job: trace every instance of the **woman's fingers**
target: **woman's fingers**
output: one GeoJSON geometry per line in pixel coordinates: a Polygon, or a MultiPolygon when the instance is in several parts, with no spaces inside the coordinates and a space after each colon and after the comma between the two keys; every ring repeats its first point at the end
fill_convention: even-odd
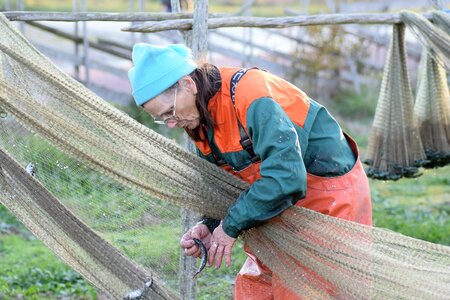
{"type": "Polygon", "coordinates": [[[225,257],[225,259],[227,267],[230,267],[231,265],[231,258],[232,246],[234,245],[229,246],[225,247],[224,253],[225,257]]]}
{"type": "Polygon", "coordinates": [[[224,253],[224,248],[226,248],[222,245],[219,245],[217,248],[216,254],[215,257],[216,257],[216,261],[215,268],[218,269],[220,268],[222,261],[224,253]]]}
{"type": "Polygon", "coordinates": [[[200,250],[199,247],[195,244],[194,246],[187,248],[185,248],[185,254],[189,256],[191,256],[198,257],[194,255],[197,254],[201,251],[200,250]]]}
{"type": "Polygon", "coordinates": [[[190,236],[184,235],[180,241],[180,246],[183,248],[190,248],[196,245],[192,238],[190,236]]]}
{"type": "Polygon", "coordinates": [[[208,252],[208,267],[211,267],[214,261],[214,257],[215,257],[218,246],[219,245],[215,242],[212,242],[208,252]]]}

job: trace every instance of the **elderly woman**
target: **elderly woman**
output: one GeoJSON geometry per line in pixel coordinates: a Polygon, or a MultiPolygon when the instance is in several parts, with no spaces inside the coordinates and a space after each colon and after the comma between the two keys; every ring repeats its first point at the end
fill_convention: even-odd
{"type": "MultiPolygon", "coordinates": [[[[219,268],[224,257],[228,267],[231,263],[231,251],[236,239],[242,231],[270,221],[292,205],[302,206],[325,214],[369,225],[372,221],[370,195],[368,181],[361,164],[355,142],[343,132],[338,124],[325,108],[310,98],[301,90],[277,76],[255,68],[249,69],[218,67],[208,64],[199,65],[193,61],[190,50],[182,45],[157,46],[148,44],[136,44],[132,55],[134,67],[128,72],[136,104],[143,107],[158,124],[165,124],[170,128],[179,127],[184,129],[197,146],[198,155],[248,182],[251,186],[238,197],[223,220],[203,219],[183,236],[180,243],[187,255],[199,257],[200,251],[193,238],[201,239],[208,250],[208,264],[219,268]]],[[[236,279],[234,299],[299,299],[246,247],[248,257],[236,279]]]]}

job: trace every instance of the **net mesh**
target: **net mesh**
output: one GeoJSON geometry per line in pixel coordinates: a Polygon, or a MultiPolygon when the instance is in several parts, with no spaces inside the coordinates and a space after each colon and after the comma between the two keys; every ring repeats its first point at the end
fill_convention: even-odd
{"type": "Polygon", "coordinates": [[[417,175],[419,166],[423,165],[426,157],[422,145],[417,122],[413,113],[413,98],[406,66],[405,29],[405,24],[394,25],[392,37],[385,64],[382,83],[366,156],[369,165],[368,176],[380,179],[390,179],[395,180],[403,177],[413,177],[417,175]]]}
{"type": "MultiPolygon", "coordinates": [[[[186,152],[173,142],[144,127],[111,106],[59,70],[10,25],[4,16],[0,16],[0,106],[7,115],[0,119],[0,200],[51,249],[98,288],[114,298],[122,298],[131,290],[140,290],[152,278],[152,287],[144,297],[176,299],[178,240],[180,233],[179,206],[213,217],[222,218],[238,194],[247,188],[247,184],[218,168],[186,152]],[[24,172],[24,168],[30,161],[36,164],[36,178],[24,172]]],[[[276,220],[245,232],[242,237],[255,254],[297,294],[306,299],[381,299],[392,298],[415,299],[446,299],[450,293],[450,248],[413,239],[390,231],[361,225],[327,216],[299,207],[291,207],[276,220]]]]}
{"type": "Polygon", "coordinates": [[[423,166],[430,167],[444,166],[450,162],[450,96],[446,73],[442,61],[437,54],[429,54],[429,51],[423,51],[419,68],[416,101],[414,107],[414,114],[416,115],[419,125],[421,139],[429,162],[423,166]]]}
{"type": "Polygon", "coordinates": [[[446,69],[450,71],[450,15],[441,11],[435,11],[431,12],[431,16],[432,22],[431,22],[421,15],[407,11],[402,11],[400,14],[402,20],[428,51],[429,54],[433,55],[437,54],[439,56],[437,60],[442,62],[446,69]]]}

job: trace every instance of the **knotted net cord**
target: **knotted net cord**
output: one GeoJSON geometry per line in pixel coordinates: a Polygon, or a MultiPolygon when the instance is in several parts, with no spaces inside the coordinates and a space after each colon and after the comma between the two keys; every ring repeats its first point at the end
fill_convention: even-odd
{"type": "Polygon", "coordinates": [[[414,107],[414,114],[416,115],[419,126],[420,134],[428,162],[423,167],[434,167],[443,166],[450,163],[450,96],[446,73],[440,56],[435,54],[430,54],[431,49],[427,51],[423,51],[419,68],[416,100],[414,107]]]}
{"type": "MultiPolygon", "coordinates": [[[[50,240],[47,245],[96,286],[114,298],[122,298],[129,287],[138,288],[142,286],[149,270],[156,283],[165,271],[139,267],[139,263],[119,261],[124,273],[117,272],[109,279],[95,279],[89,274],[107,275],[113,267],[95,261],[87,244],[98,242],[105,250],[98,249],[106,256],[116,252],[116,259],[123,256],[98,239],[104,238],[117,247],[116,241],[99,229],[110,224],[95,223],[94,209],[76,210],[89,201],[70,187],[75,184],[72,177],[64,177],[64,182],[55,182],[55,177],[40,175],[48,171],[42,164],[59,156],[46,157],[47,146],[37,151],[41,170],[35,180],[21,170],[36,150],[29,141],[44,138],[75,159],[64,173],[79,167],[72,175],[84,168],[94,189],[110,188],[105,206],[126,191],[124,198],[131,198],[134,193],[146,196],[138,199],[133,205],[142,204],[144,209],[154,210],[155,204],[185,207],[209,216],[221,218],[237,196],[249,186],[222,170],[186,152],[177,145],[136,122],[102,100],[58,69],[35,49],[1,15],[0,20],[0,107],[8,113],[8,117],[1,119],[0,141],[1,155],[1,202],[12,211],[43,240],[50,240]],[[56,204],[57,200],[40,189],[38,181],[56,195],[68,209],[56,204]],[[67,239],[59,240],[53,234],[86,239],[79,244],[67,239]],[[49,202],[34,209],[26,209],[27,205],[41,200],[49,202]],[[136,285],[129,285],[132,272],[139,274],[136,285]],[[62,225],[80,216],[82,220],[73,226],[62,225]],[[88,227],[94,227],[98,237],[81,225],[84,221],[88,227]],[[17,160],[21,167],[6,156],[6,152],[17,160]],[[61,248],[76,260],[61,255],[61,248]],[[94,181],[103,176],[113,181],[94,181]],[[54,206],[60,210],[56,223],[54,206]],[[46,229],[56,227],[62,232],[53,232],[46,229]],[[41,199],[36,199],[37,190],[41,199]]],[[[293,291],[306,299],[382,299],[391,298],[420,299],[445,299],[450,293],[450,248],[410,238],[382,229],[369,227],[319,214],[299,207],[291,207],[277,220],[247,231],[242,235],[245,241],[262,261],[279,275],[293,291]]],[[[170,299],[173,293],[161,283],[151,287],[156,295],[170,299]]],[[[125,212],[121,211],[116,216],[122,224],[125,220],[120,219],[125,212]]],[[[145,250],[150,253],[154,246],[151,242],[145,250]]]]}
{"type": "Polygon", "coordinates": [[[61,258],[93,284],[115,298],[121,298],[125,295],[125,291],[139,290],[150,277],[152,281],[152,289],[148,296],[152,299],[177,299],[177,295],[163,286],[161,287],[157,278],[147,270],[126,257],[114,247],[98,235],[72,213],[36,180],[31,177],[23,168],[6,153],[0,150],[0,182],[1,202],[12,211],[33,234],[39,238],[61,258]]]}
{"type": "MultiPolygon", "coordinates": [[[[450,40],[444,38],[444,44],[448,47],[443,47],[433,44],[433,39],[425,37],[430,35],[431,30],[427,30],[421,34],[422,31],[413,31],[421,41],[425,40],[428,42],[422,42],[424,49],[421,59],[419,69],[416,100],[414,108],[414,112],[417,118],[419,124],[420,134],[426,155],[429,162],[424,165],[426,167],[434,167],[446,165],[450,162],[450,97],[445,66],[450,71],[450,63],[447,55],[449,50],[448,44],[450,40]]],[[[434,26],[413,14],[405,13],[402,14],[404,20],[416,26],[420,26],[426,28],[433,28],[437,27],[446,33],[448,38],[450,35],[450,16],[446,13],[440,11],[432,12],[432,23],[434,26]]]]}
{"type": "Polygon", "coordinates": [[[432,22],[431,22],[422,16],[408,11],[402,11],[400,14],[402,20],[415,35],[430,55],[438,55],[437,61],[441,61],[447,70],[450,70],[450,18],[449,14],[441,11],[434,11],[431,13],[432,17],[432,22]]]}
{"type": "Polygon", "coordinates": [[[370,165],[368,176],[380,179],[398,179],[403,176],[414,177],[418,172],[418,167],[424,163],[426,158],[420,138],[418,124],[413,111],[413,97],[406,65],[405,24],[398,24],[393,26],[393,33],[385,64],[382,82],[377,106],[368,146],[366,162],[370,165]]]}

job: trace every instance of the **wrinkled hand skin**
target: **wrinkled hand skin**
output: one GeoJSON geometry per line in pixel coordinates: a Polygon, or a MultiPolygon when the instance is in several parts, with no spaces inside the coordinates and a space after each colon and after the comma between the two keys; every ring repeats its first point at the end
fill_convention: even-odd
{"type": "Polygon", "coordinates": [[[197,258],[201,256],[201,251],[199,247],[193,239],[195,238],[201,240],[207,250],[209,250],[211,245],[210,241],[212,236],[208,229],[206,225],[202,224],[197,224],[188,231],[183,235],[180,241],[180,245],[184,250],[186,255],[191,256],[197,258]]]}
{"type": "Polygon", "coordinates": [[[225,233],[222,227],[222,222],[214,231],[210,240],[210,246],[206,249],[208,249],[208,266],[211,267],[215,261],[215,267],[217,270],[221,266],[223,258],[225,257],[225,261],[228,268],[231,264],[231,253],[236,239],[229,236],[225,233]]]}

